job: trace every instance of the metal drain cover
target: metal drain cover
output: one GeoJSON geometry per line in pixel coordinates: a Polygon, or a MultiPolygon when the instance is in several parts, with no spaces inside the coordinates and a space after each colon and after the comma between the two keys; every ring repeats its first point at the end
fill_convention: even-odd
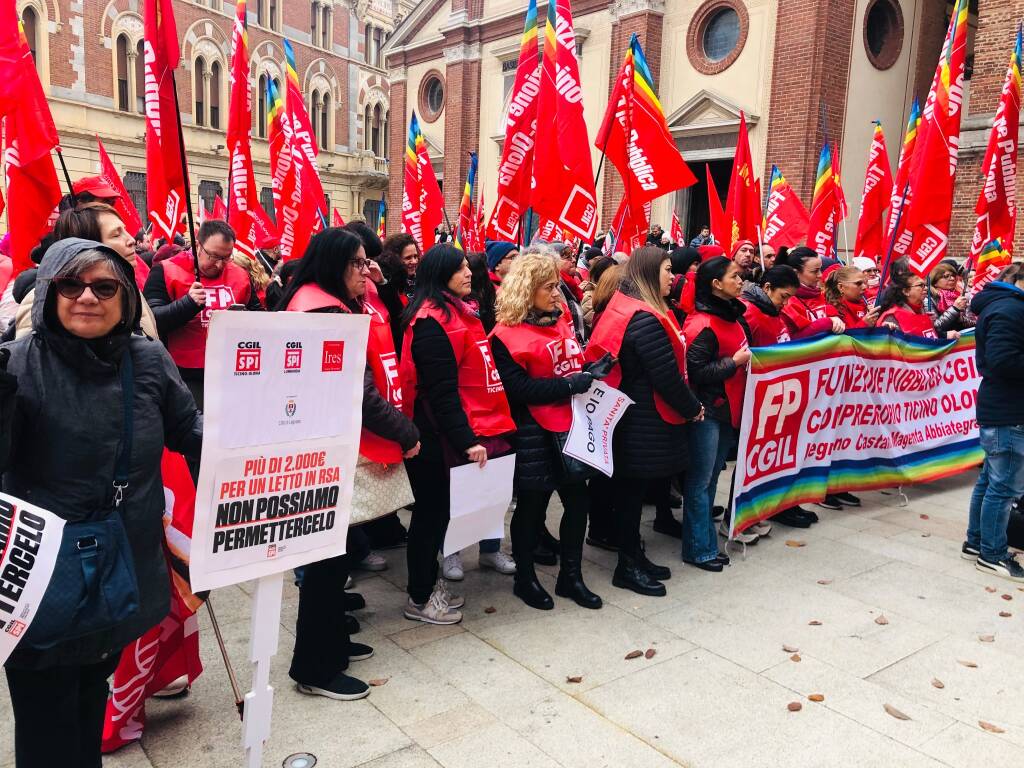
{"type": "Polygon", "coordinates": [[[286,757],[282,764],[282,768],[313,768],[317,763],[317,759],[314,755],[307,753],[297,753],[286,757]]]}

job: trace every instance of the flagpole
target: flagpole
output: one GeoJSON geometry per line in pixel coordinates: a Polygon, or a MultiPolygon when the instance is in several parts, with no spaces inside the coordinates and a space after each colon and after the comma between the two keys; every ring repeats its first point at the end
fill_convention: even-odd
{"type": "Polygon", "coordinates": [[[61,147],[57,144],[54,148],[58,156],[59,160],[68,189],[68,193],[72,198],[74,197],[73,186],[66,163],[63,156],[61,147]]]}
{"type": "Polygon", "coordinates": [[[879,306],[891,263],[892,254],[894,249],[896,238],[899,231],[899,225],[905,209],[906,200],[910,184],[909,179],[905,185],[901,198],[900,206],[890,236],[890,241],[880,278],[879,290],[875,300],[875,307],[879,306]]]}
{"type": "MultiPolygon", "coordinates": [[[[178,137],[179,149],[183,175],[187,218],[189,229],[190,238],[189,238],[193,259],[194,270],[197,282],[201,282],[196,245],[196,235],[193,218],[190,185],[188,172],[179,101],[173,68],[169,72],[174,96],[176,115],[176,124],[178,137]]],[[[178,222],[174,222],[171,227],[176,227],[178,222]]]]}

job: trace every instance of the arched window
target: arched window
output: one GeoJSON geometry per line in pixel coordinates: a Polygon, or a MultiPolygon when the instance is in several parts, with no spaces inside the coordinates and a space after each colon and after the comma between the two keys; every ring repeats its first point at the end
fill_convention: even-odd
{"type": "Polygon", "coordinates": [[[329,50],[331,41],[331,31],[332,25],[331,10],[330,6],[325,4],[321,9],[322,14],[321,33],[321,47],[329,50]]]}
{"type": "Polygon", "coordinates": [[[275,31],[279,29],[278,24],[278,5],[277,0],[269,0],[268,9],[268,18],[266,26],[270,29],[275,31]]]}
{"type": "Polygon", "coordinates": [[[145,114],[145,75],[144,52],[144,41],[140,39],[137,44],[134,64],[135,72],[135,93],[136,111],[141,114],[145,114]]]}
{"type": "Polygon", "coordinates": [[[371,135],[371,107],[367,104],[364,115],[364,150],[372,150],[371,135]]]}
{"type": "Polygon", "coordinates": [[[210,127],[220,129],[220,105],[221,83],[221,66],[219,62],[214,61],[211,66],[210,89],[210,127]]]}
{"type": "Polygon", "coordinates": [[[371,144],[372,150],[375,156],[380,156],[382,147],[381,142],[382,112],[380,104],[374,106],[371,130],[371,144]]]}
{"type": "Polygon", "coordinates": [[[384,115],[383,130],[383,151],[381,156],[385,157],[389,157],[389,111],[386,111],[384,115]]]}
{"type": "Polygon", "coordinates": [[[257,116],[258,138],[266,138],[267,134],[267,74],[260,74],[258,81],[258,112],[257,116]]]}
{"type": "Polygon", "coordinates": [[[315,89],[311,92],[309,110],[311,127],[314,135],[314,139],[319,146],[320,140],[320,121],[321,101],[320,92],[315,89]]]}
{"type": "Polygon", "coordinates": [[[317,45],[319,36],[319,3],[315,1],[310,4],[311,41],[313,45],[317,45]]]}
{"type": "Polygon", "coordinates": [[[22,16],[22,20],[24,31],[32,57],[38,66],[37,48],[38,42],[38,18],[36,10],[31,7],[26,7],[23,11],[22,16]]]}
{"type": "Polygon", "coordinates": [[[197,125],[205,125],[205,104],[204,100],[206,73],[206,61],[202,58],[198,58],[195,63],[193,83],[194,101],[194,123],[197,125]]]}
{"type": "Polygon", "coordinates": [[[128,112],[130,108],[129,73],[129,59],[128,55],[129,43],[127,35],[122,34],[117,37],[116,46],[116,58],[117,108],[121,111],[128,112]]]}
{"type": "Polygon", "coordinates": [[[330,126],[331,104],[331,98],[329,94],[325,92],[322,97],[322,106],[320,112],[320,119],[321,123],[320,134],[320,147],[326,150],[330,149],[330,126]]]}

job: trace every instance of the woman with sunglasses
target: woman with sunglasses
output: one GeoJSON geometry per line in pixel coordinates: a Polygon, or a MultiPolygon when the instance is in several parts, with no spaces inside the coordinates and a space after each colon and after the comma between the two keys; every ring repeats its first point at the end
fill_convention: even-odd
{"type": "MultiPolygon", "coordinates": [[[[881,312],[879,322],[889,328],[911,335],[934,339],[940,338],[940,334],[935,325],[934,318],[925,308],[926,281],[907,269],[893,269],[889,283],[886,287],[880,305],[881,312]]],[[[941,334],[949,338],[956,338],[959,334],[956,330],[951,330],[941,334]]]]}
{"type": "MultiPolygon", "coordinates": [[[[359,236],[339,228],[329,228],[312,238],[277,308],[295,312],[324,312],[369,315],[371,319],[362,405],[362,425],[357,472],[369,472],[368,464],[395,465],[419,452],[419,430],[401,411],[402,393],[396,376],[388,375],[396,370],[396,355],[389,325],[379,313],[370,310],[366,303],[367,284],[374,275],[379,276],[379,267],[368,259],[359,236]]],[[[369,685],[344,673],[350,661],[369,659],[373,653],[371,646],[351,642],[346,624],[344,587],[353,565],[353,556],[348,554],[306,565],[302,575],[294,650],[289,674],[300,692],[340,700],[355,700],[369,695],[369,685]]]]}
{"type": "Polygon", "coordinates": [[[864,298],[864,292],[867,286],[867,281],[863,273],[856,266],[834,267],[825,278],[826,313],[830,317],[838,317],[848,330],[859,328],[872,327],[876,324],[880,311],[878,307],[869,307],[864,298]]]}
{"type": "Polygon", "coordinates": [[[44,646],[32,644],[31,630],[5,664],[13,710],[15,757],[18,768],[61,766],[99,768],[104,713],[108,694],[107,678],[113,673],[123,648],[161,621],[169,612],[169,582],[162,548],[165,501],[160,465],[164,446],[198,460],[202,439],[202,417],[164,347],[136,333],[141,317],[141,302],[131,265],[113,250],[96,242],[70,238],[51,246],[39,266],[32,312],[33,334],[0,347],[0,465],[4,490],[72,522],[95,520],[100,510],[118,517],[125,531],[137,592],[137,610],[106,628],[44,646]],[[118,503],[113,484],[122,470],[128,475],[118,503]],[[125,388],[131,393],[129,419],[125,412],[125,388]],[[121,445],[131,446],[121,458],[121,445]]]}

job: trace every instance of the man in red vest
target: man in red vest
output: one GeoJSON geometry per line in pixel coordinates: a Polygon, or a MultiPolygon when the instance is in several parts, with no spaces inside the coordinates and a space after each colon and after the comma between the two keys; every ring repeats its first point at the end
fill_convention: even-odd
{"type": "Polygon", "coordinates": [[[232,263],[231,258],[236,238],[233,229],[224,221],[210,220],[200,225],[197,240],[198,275],[191,251],[184,251],[154,266],[146,282],[144,295],[153,311],[160,335],[195,398],[199,409],[203,409],[203,378],[207,332],[211,313],[216,310],[226,310],[235,305],[242,305],[248,310],[258,311],[262,308],[247,271],[232,263]]]}

